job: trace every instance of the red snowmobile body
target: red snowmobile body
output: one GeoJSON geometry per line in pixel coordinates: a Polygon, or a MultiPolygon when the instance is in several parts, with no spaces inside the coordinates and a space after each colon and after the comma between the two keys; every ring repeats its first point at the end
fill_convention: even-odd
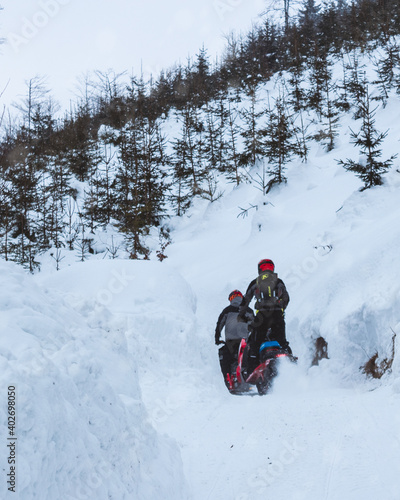
{"type": "Polygon", "coordinates": [[[230,385],[229,389],[231,393],[238,394],[251,390],[251,386],[256,385],[259,395],[265,395],[271,388],[273,380],[278,373],[278,364],[281,359],[285,358],[292,362],[296,362],[297,358],[293,356],[283,349],[277,341],[268,341],[263,343],[260,348],[260,364],[249,374],[245,374],[243,361],[248,349],[246,341],[243,338],[239,346],[237,368],[230,378],[230,385]]]}

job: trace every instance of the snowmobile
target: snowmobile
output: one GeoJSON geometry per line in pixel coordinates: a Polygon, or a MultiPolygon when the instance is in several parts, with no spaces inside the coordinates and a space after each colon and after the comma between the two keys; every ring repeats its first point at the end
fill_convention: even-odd
{"type": "Polygon", "coordinates": [[[248,354],[248,349],[246,340],[242,339],[239,347],[237,363],[233,367],[232,373],[228,377],[228,388],[232,394],[240,394],[252,391],[252,386],[256,386],[259,395],[264,395],[268,393],[272,387],[273,379],[277,376],[279,364],[282,359],[286,359],[292,362],[297,362],[298,358],[290,354],[285,350],[281,346],[277,341],[266,341],[260,347],[259,355],[260,363],[250,374],[245,373],[243,360],[248,354]]]}

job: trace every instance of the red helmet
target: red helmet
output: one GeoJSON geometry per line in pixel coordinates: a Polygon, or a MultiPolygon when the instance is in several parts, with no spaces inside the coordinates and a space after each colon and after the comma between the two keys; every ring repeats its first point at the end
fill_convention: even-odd
{"type": "Polygon", "coordinates": [[[243,294],[238,290],[235,290],[231,292],[228,297],[229,301],[231,301],[236,297],[238,297],[243,298],[243,294]]]}
{"type": "Polygon", "coordinates": [[[268,270],[273,272],[275,268],[275,266],[272,260],[268,259],[262,259],[258,264],[258,270],[259,274],[261,272],[268,271],[268,270]]]}

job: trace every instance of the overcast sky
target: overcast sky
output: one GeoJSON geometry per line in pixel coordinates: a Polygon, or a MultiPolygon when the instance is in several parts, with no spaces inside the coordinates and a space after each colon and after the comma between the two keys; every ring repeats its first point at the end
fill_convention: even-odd
{"type": "Polygon", "coordinates": [[[225,45],[224,36],[231,31],[246,32],[265,7],[264,0],[72,0],[0,0],[3,9],[0,13],[0,36],[6,39],[6,44],[0,47],[0,93],[9,81],[0,103],[9,103],[25,91],[24,81],[38,75],[46,75],[54,96],[65,107],[72,94],[79,76],[96,69],[104,71],[111,68],[117,72],[127,71],[139,75],[142,68],[145,75],[158,75],[160,70],[180,61],[184,64],[188,56],[195,56],[203,44],[212,58],[222,53],[225,45]]]}

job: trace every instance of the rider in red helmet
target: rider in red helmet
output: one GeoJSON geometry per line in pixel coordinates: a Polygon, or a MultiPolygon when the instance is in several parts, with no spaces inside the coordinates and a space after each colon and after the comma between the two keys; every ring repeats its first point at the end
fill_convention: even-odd
{"type": "MultiPolygon", "coordinates": [[[[215,332],[215,345],[224,344],[219,350],[219,357],[221,369],[225,383],[229,389],[229,378],[231,374],[231,368],[236,359],[240,343],[243,338],[247,339],[248,335],[248,331],[247,324],[237,321],[239,311],[239,307],[243,299],[243,294],[238,290],[233,290],[228,297],[230,304],[223,309],[218,319],[215,332]],[[221,339],[221,334],[223,329],[225,329],[225,343],[221,339]]],[[[252,309],[248,307],[243,309],[246,321],[251,321],[255,318],[252,309]]]]}
{"type": "Polygon", "coordinates": [[[281,346],[291,354],[291,350],[285,334],[285,327],[284,312],[289,302],[289,295],[283,282],[275,272],[275,266],[272,260],[268,259],[262,259],[258,264],[258,276],[249,285],[241,304],[238,319],[240,321],[245,321],[244,313],[245,312],[254,296],[256,299],[255,307],[256,313],[255,319],[249,325],[250,335],[248,340],[249,350],[249,365],[247,369],[248,373],[254,370],[259,362],[259,349],[262,343],[268,340],[274,340],[279,342],[281,346]]]}
{"type": "Polygon", "coordinates": [[[258,264],[258,273],[269,270],[273,272],[274,272],[275,268],[275,266],[272,260],[268,259],[262,259],[258,264]]]}

